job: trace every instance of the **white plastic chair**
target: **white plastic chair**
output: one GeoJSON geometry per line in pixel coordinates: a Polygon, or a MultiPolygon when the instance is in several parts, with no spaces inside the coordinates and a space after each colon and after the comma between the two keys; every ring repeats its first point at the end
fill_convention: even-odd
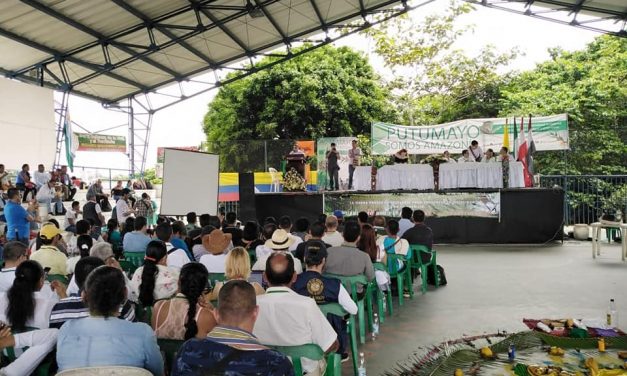
{"type": "Polygon", "coordinates": [[[272,183],[271,184],[271,192],[279,192],[280,190],[280,183],[279,174],[277,170],[275,168],[269,167],[268,170],[271,176],[272,183]]]}
{"type": "Polygon", "coordinates": [[[142,368],[121,366],[103,366],[99,367],[88,367],[65,370],[56,374],[58,376],[129,376],[152,376],[151,372],[142,368]]]}

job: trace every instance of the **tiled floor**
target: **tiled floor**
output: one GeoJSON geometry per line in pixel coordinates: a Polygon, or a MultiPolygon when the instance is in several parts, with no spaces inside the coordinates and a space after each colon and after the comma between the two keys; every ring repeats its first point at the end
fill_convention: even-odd
{"type": "MultiPolygon", "coordinates": [[[[602,255],[595,260],[591,259],[591,242],[567,242],[563,245],[557,243],[546,246],[438,246],[438,263],[445,268],[449,286],[434,290],[429,290],[426,295],[421,295],[416,284],[416,296],[400,309],[395,305],[395,314],[381,326],[381,333],[375,342],[370,340],[359,349],[366,353],[367,375],[379,375],[406,359],[419,347],[438,343],[444,340],[458,338],[464,335],[477,335],[505,329],[510,332],[526,330],[521,318],[566,317],[592,318],[604,316],[610,298],[616,299],[619,312],[619,325],[627,330],[627,262],[623,263],[620,258],[620,244],[602,244],[602,255]]],[[[344,374],[348,375],[352,373],[351,363],[347,361],[344,365],[344,374]]]]}

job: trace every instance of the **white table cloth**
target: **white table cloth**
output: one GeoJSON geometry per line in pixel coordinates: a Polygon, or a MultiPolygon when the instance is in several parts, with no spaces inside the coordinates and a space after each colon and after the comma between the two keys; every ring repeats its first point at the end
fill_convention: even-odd
{"type": "Polygon", "coordinates": [[[502,167],[501,163],[485,163],[469,162],[467,163],[444,163],[439,165],[439,189],[470,188],[503,188],[502,167]]]}
{"type": "Polygon", "coordinates": [[[388,165],[378,169],[377,176],[377,190],[390,190],[403,189],[408,190],[412,189],[425,190],[430,190],[434,189],[434,180],[433,169],[430,165],[424,164],[398,164],[394,165],[388,165]]]}
{"type": "Polygon", "coordinates": [[[522,162],[515,161],[509,163],[509,188],[521,188],[525,187],[523,168],[522,162]]]}
{"type": "Polygon", "coordinates": [[[372,166],[359,166],[355,168],[353,176],[353,188],[356,190],[371,190],[371,178],[372,166]]]}

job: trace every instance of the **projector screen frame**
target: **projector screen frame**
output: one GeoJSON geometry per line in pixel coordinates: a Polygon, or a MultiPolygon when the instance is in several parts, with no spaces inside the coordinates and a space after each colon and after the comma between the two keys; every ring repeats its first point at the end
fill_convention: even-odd
{"type": "Polygon", "coordinates": [[[191,153],[207,155],[213,156],[217,158],[216,178],[215,203],[215,208],[202,213],[198,212],[198,209],[190,210],[195,212],[199,215],[204,214],[217,215],[219,208],[219,189],[220,167],[220,155],[201,151],[187,150],[179,149],[175,147],[165,147],[164,150],[163,173],[163,177],[162,190],[160,200],[160,205],[159,207],[160,211],[159,215],[166,216],[183,216],[188,213],[182,213],[178,214],[174,213],[165,213],[160,210],[163,206],[164,198],[164,189],[167,176],[168,178],[167,159],[168,151],[171,151],[185,153],[191,153]]]}

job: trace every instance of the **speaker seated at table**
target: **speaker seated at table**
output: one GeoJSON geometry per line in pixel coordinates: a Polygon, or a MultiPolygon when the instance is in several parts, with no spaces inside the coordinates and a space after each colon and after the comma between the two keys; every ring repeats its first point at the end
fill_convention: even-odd
{"type": "Polygon", "coordinates": [[[395,153],[393,157],[394,159],[394,163],[397,164],[404,164],[408,163],[408,153],[406,149],[402,149],[395,153]]]}
{"type": "Polygon", "coordinates": [[[288,171],[293,167],[304,179],[305,175],[305,154],[303,150],[295,143],[293,150],[286,156],[287,162],[287,166],[286,171],[288,171]]]}

